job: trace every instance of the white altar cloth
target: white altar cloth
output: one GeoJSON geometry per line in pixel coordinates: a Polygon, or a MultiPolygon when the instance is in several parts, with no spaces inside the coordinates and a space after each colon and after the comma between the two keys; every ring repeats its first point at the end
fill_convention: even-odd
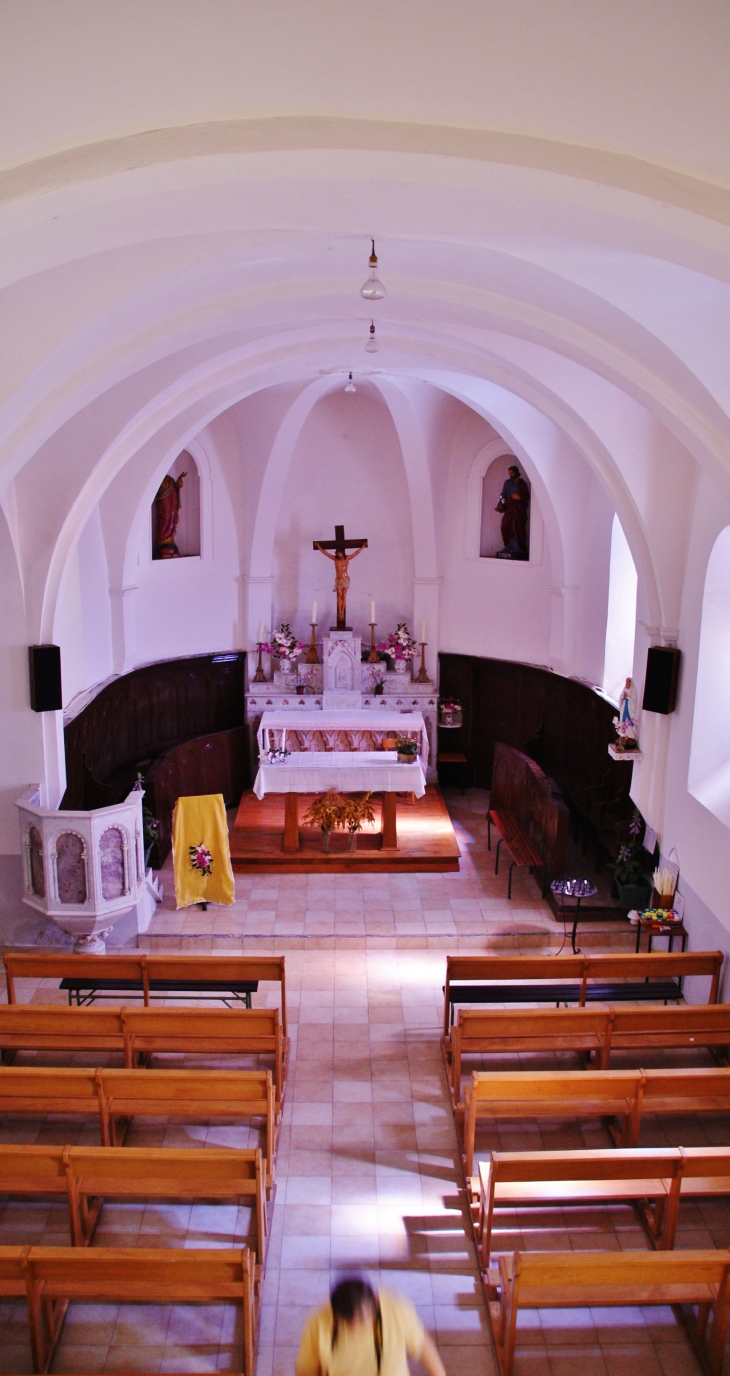
{"type": "MultiPolygon", "coordinates": [[[[425,771],[428,765],[429,743],[425,722],[421,711],[384,708],[379,707],[374,710],[363,709],[350,711],[302,710],[295,712],[263,711],[257,735],[260,756],[269,747],[265,733],[268,729],[281,730],[296,730],[300,727],[306,730],[343,730],[392,732],[399,734],[420,732],[420,754],[425,771]]],[[[305,752],[311,759],[314,752],[305,752]]]]}
{"type": "Polygon", "coordinates": [[[425,792],[425,779],[420,759],[413,764],[398,763],[396,751],[362,752],[294,752],[285,764],[273,764],[261,759],[253,790],[259,801],[269,792],[323,793],[332,788],[340,792],[413,792],[419,799],[425,792]]]}

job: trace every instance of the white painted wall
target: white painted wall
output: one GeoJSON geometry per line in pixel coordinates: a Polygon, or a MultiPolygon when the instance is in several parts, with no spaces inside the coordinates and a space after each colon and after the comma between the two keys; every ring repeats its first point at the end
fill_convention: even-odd
{"type": "Polygon", "coordinates": [[[611,538],[608,598],[603,679],[603,687],[607,696],[616,703],[627,678],[633,674],[638,579],[635,566],[619,518],[615,515],[612,523],[611,538]]]}

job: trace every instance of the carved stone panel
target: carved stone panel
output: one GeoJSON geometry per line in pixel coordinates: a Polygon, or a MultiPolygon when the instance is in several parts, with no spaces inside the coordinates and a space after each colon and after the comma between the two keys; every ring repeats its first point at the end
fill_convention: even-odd
{"type": "Polygon", "coordinates": [[[103,832],[99,844],[99,851],[102,891],[103,898],[108,901],[122,897],[127,890],[126,873],[125,839],[120,827],[111,827],[103,832]]]}
{"type": "Polygon", "coordinates": [[[61,904],[84,904],[87,900],[87,880],[83,838],[72,832],[65,832],[60,835],[56,843],[56,869],[58,894],[61,904]]]}
{"type": "Polygon", "coordinates": [[[46,892],[43,859],[43,845],[41,836],[37,827],[31,826],[28,830],[28,848],[30,883],[31,891],[39,897],[45,897],[46,892]]]}

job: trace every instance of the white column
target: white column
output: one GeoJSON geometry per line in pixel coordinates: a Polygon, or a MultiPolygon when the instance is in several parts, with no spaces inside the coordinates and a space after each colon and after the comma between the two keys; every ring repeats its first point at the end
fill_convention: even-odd
{"type": "Polygon", "coordinates": [[[577,613],[578,587],[574,585],[552,585],[549,590],[551,595],[550,610],[550,627],[549,660],[551,666],[555,671],[567,676],[575,672],[575,662],[577,638],[577,613]]]}
{"type": "Polygon", "coordinates": [[[242,610],[242,624],[246,630],[243,648],[248,651],[248,682],[251,683],[257,667],[257,653],[255,647],[257,643],[259,624],[263,620],[265,636],[267,639],[272,629],[273,605],[273,575],[259,576],[244,575],[242,579],[244,606],[242,610]]]}
{"type": "Polygon", "coordinates": [[[44,774],[40,787],[40,803],[43,808],[57,809],[66,788],[65,751],[63,728],[63,712],[58,711],[40,713],[43,744],[44,774]]]}
{"type": "Polygon", "coordinates": [[[119,674],[127,673],[136,666],[137,642],[137,597],[139,590],[138,585],[124,585],[120,587],[110,587],[112,644],[114,671],[119,674]]]}
{"type": "MultiPolygon", "coordinates": [[[[441,577],[421,578],[416,577],[414,581],[414,598],[413,623],[410,629],[416,640],[420,642],[421,626],[425,619],[426,626],[427,647],[425,657],[426,668],[430,678],[437,682],[438,671],[440,586],[443,581],[441,577]]],[[[420,649],[416,665],[420,667],[420,649]]]]}

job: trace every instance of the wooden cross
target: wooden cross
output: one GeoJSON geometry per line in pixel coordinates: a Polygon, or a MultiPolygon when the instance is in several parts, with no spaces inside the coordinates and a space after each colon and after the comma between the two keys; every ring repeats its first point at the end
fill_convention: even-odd
{"type": "Polygon", "coordinates": [[[337,621],[336,630],[348,630],[346,623],[346,596],[350,583],[348,568],[349,562],[368,546],[368,539],[345,539],[344,525],[335,525],[335,541],[313,541],[313,549],[320,551],[335,562],[335,579],[334,590],[337,595],[337,621]],[[348,549],[352,550],[353,554],[347,555],[348,549]],[[330,554],[331,549],[334,553],[330,554]]]}

